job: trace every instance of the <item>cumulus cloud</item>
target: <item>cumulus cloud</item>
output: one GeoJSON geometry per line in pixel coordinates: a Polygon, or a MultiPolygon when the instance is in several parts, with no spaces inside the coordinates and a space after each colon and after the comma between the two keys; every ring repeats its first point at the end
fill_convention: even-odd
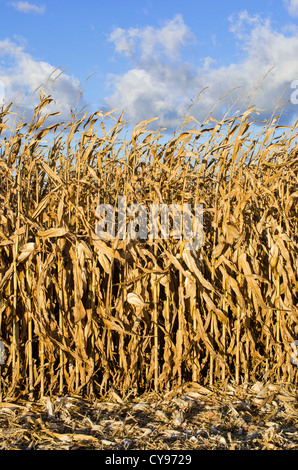
{"type": "Polygon", "coordinates": [[[290,15],[294,17],[298,17],[298,0],[284,0],[284,3],[290,15]]]}
{"type": "Polygon", "coordinates": [[[136,57],[141,61],[151,60],[154,55],[155,58],[163,56],[173,59],[178,57],[181,50],[182,46],[195,39],[189,28],[185,24],[181,15],[176,15],[173,19],[168,21],[160,28],[156,28],[149,26],[142,28],[130,28],[127,31],[121,28],[116,28],[110,35],[109,40],[114,43],[116,51],[123,54],[132,59],[136,57]]]}
{"type": "Polygon", "coordinates": [[[46,8],[45,6],[41,6],[30,3],[26,1],[19,1],[17,2],[11,2],[10,4],[13,8],[19,12],[24,13],[42,14],[45,12],[46,8]]]}
{"type": "MultiPolygon", "coordinates": [[[[202,57],[202,65],[196,67],[181,59],[183,49],[194,43],[195,39],[193,34],[184,22],[182,16],[177,16],[158,29],[150,27],[126,30],[118,28],[111,33],[110,38],[119,54],[125,55],[131,63],[131,68],[126,73],[108,77],[113,85],[113,92],[103,101],[107,108],[124,108],[128,117],[135,121],[152,117],[159,117],[159,125],[176,126],[194,97],[202,90],[207,87],[193,106],[192,113],[199,120],[205,119],[211,109],[223,95],[237,88],[220,101],[213,115],[219,119],[230,105],[240,99],[240,95],[245,95],[247,100],[253,99],[252,104],[264,109],[262,118],[270,118],[280,97],[293,80],[298,79],[298,63],[297,59],[298,41],[298,32],[294,30],[286,35],[273,29],[269,19],[262,19],[259,15],[251,16],[245,11],[231,18],[230,34],[233,34],[241,50],[243,59],[238,63],[229,63],[218,68],[211,57],[202,57]]],[[[291,103],[286,109],[285,119],[289,120],[295,116],[296,108],[291,103]]],[[[289,99],[291,90],[284,93],[284,100],[289,99]]]]}
{"type": "Polygon", "coordinates": [[[70,108],[74,108],[77,104],[80,93],[80,81],[64,73],[58,77],[60,70],[55,72],[55,67],[47,62],[37,60],[31,55],[25,51],[23,46],[17,44],[9,39],[0,40],[0,79],[5,90],[4,98],[6,105],[12,101],[20,106],[26,108],[29,115],[39,98],[39,94],[34,92],[40,87],[54,98],[56,104],[46,110],[52,112],[61,111],[61,119],[67,119],[70,115],[70,108]],[[26,94],[27,99],[24,99],[26,94]]]}

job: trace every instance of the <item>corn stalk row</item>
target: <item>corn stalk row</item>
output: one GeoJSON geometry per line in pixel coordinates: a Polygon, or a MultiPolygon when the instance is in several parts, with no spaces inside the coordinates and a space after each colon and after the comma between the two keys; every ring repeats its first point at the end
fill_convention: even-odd
{"type": "Polygon", "coordinates": [[[298,338],[298,229],[297,206],[298,153],[296,143],[298,122],[291,128],[281,129],[274,119],[261,127],[257,136],[251,134],[255,108],[219,122],[210,117],[201,125],[190,117],[166,144],[161,130],[150,131],[150,120],[137,124],[129,139],[122,137],[127,123],[114,113],[73,116],[69,123],[50,124],[53,115],[44,113],[51,97],[42,95],[31,123],[20,122],[13,128],[9,129],[10,105],[0,113],[0,338],[5,348],[5,363],[1,367],[1,395],[5,397],[71,393],[88,395],[103,394],[112,386],[121,393],[131,390],[137,393],[150,389],[167,390],[188,380],[205,384],[253,381],[264,377],[273,381],[297,381],[297,370],[290,360],[293,353],[291,343],[298,338]],[[96,234],[96,208],[99,203],[112,204],[118,217],[118,198],[125,196],[127,204],[143,203],[149,213],[151,204],[203,204],[203,246],[197,251],[186,250],[184,239],[121,239],[101,240],[96,234]]]}

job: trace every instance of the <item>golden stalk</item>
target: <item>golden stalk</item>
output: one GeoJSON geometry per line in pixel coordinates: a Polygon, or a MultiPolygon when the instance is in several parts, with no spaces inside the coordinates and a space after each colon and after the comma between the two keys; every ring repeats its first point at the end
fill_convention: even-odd
{"type": "MultiPolygon", "coordinates": [[[[209,374],[209,385],[212,386],[213,384],[214,364],[214,357],[212,352],[210,352],[209,374]]],[[[210,333],[212,341],[213,343],[214,333],[214,329],[215,315],[213,311],[211,313],[211,318],[210,333]]],[[[212,264],[211,278],[213,282],[214,280],[214,264],[212,264]]]]}
{"type": "Polygon", "coordinates": [[[153,327],[154,343],[153,349],[154,353],[154,387],[156,391],[158,390],[159,368],[159,363],[158,359],[159,355],[159,351],[158,330],[158,296],[159,298],[158,291],[158,282],[156,274],[152,274],[152,281],[153,303],[153,321],[154,329],[153,327]]]}
{"type": "Polygon", "coordinates": [[[40,397],[42,397],[44,396],[45,388],[45,376],[44,378],[45,367],[44,352],[45,354],[44,347],[44,342],[41,338],[41,342],[40,340],[39,345],[40,365],[41,376],[40,385],[40,397]]]}
{"type": "Polygon", "coordinates": [[[28,289],[29,296],[28,301],[28,356],[28,360],[29,382],[29,399],[32,400],[33,398],[34,385],[33,380],[33,358],[32,343],[33,339],[32,316],[32,311],[31,294],[32,296],[31,287],[31,282],[29,276],[29,263],[27,260],[26,265],[26,278],[28,289]]]}
{"type": "MultiPolygon", "coordinates": [[[[235,376],[235,380],[236,384],[239,384],[240,368],[240,323],[241,307],[238,301],[237,305],[237,309],[236,328],[236,363],[235,376]]],[[[239,270],[238,279],[238,285],[241,286],[241,274],[239,270]]]]}
{"type": "MultiPolygon", "coordinates": [[[[225,365],[226,357],[226,326],[227,325],[223,324],[222,329],[222,335],[223,355],[224,353],[222,368],[222,381],[224,384],[226,373],[226,363],[225,365]]],[[[226,279],[224,279],[223,282],[223,287],[224,295],[222,303],[222,309],[227,315],[227,300],[226,302],[227,292],[226,279]]]]}
{"type": "Polygon", "coordinates": [[[18,281],[17,264],[17,260],[19,248],[19,236],[20,224],[21,202],[21,166],[22,162],[20,157],[19,165],[19,169],[17,175],[17,212],[16,229],[16,233],[14,242],[13,247],[13,301],[12,324],[12,357],[13,379],[13,385],[15,386],[18,380],[19,372],[19,326],[17,310],[18,296],[18,281]]]}
{"type": "Polygon", "coordinates": [[[289,129],[289,136],[274,137],[279,128],[273,121],[252,138],[250,128],[255,109],[251,108],[217,122],[210,113],[202,125],[189,116],[168,141],[161,143],[165,130],[149,130],[153,120],[138,123],[127,140],[126,123],[113,112],[72,117],[69,123],[47,124],[49,116],[42,111],[52,100],[42,90],[32,122],[25,128],[21,122],[9,131],[10,109],[0,111],[0,336],[7,347],[7,363],[2,366],[2,395],[11,397],[28,389],[30,399],[35,395],[34,384],[40,385],[40,395],[69,393],[86,394],[106,393],[111,385],[124,394],[136,387],[142,391],[170,389],[175,381],[182,385],[186,379],[214,386],[216,382],[257,380],[263,374],[273,380],[290,380],[295,371],[289,364],[286,334],[296,335],[298,279],[296,253],[298,227],[297,220],[297,152],[298,122],[289,129]],[[123,195],[128,203],[141,203],[147,208],[153,204],[204,204],[204,241],[199,260],[196,254],[183,255],[181,239],[174,237],[174,215],[170,216],[171,235],[153,244],[152,240],[98,240],[95,235],[95,200],[117,207],[118,197],[123,195]],[[126,302],[135,293],[144,298],[142,309],[134,314],[126,302]],[[22,247],[32,238],[37,246],[28,259],[22,247]],[[138,316],[141,335],[132,332],[138,316]],[[192,278],[194,286],[186,284],[192,278]]]}
{"type": "MultiPolygon", "coordinates": [[[[169,337],[170,333],[170,288],[168,276],[166,277],[165,288],[165,293],[166,297],[165,304],[164,312],[165,320],[165,329],[167,333],[166,337],[165,338],[165,347],[166,357],[168,358],[170,354],[171,349],[171,345],[169,337]]],[[[171,381],[167,380],[166,385],[166,389],[169,390],[170,388],[170,382],[171,381]]]]}
{"type": "MultiPolygon", "coordinates": [[[[275,282],[276,288],[276,297],[277,295],[276,305],[277,309],[276,314],[276,333],[277,351],[281,350],[280,349],[280,327],[281,329],[280,322],[280,317],[281,313],[280,308],[280,276],[277,270],[276,274],[276,278],[275,282]]],[[[280,367],[278,367],[277,370],[277,379],[280,380],[280,367]]],[[[279,360],[279,358],[277,355],[277,360],[279,360]]]]}
{"type": "MultiPolygon", "coordinates": [[[[64,295],[63,294],[64,287],[63,274],[63,261],[60,249],[59,251],[57,263],[58,269],[58,279],[60,282],[58,283],[59,289],[59,297],[60,295],[59,304],[59,329],[62,339],[64,336],[64,325],[63,312],[62,308],[64,295]]],[[[61,394],[63,393],[64,371],[64,356],[63,351],[60,347],[59,354],[59,393],[61,394]]]]}
{"type": "MultiPolygon", "coordinates": [[[[193,323],[193,331],[195,335],[196,335],[198,328],[196,314],[197,303],[196,290],[196,286],[194,281],[194,285],[193,292],[190,298],[190,303],[191,315],[193,323]]],[[[193,361],[192,374],[192,378],[193,382],[197,382],[199,378],[199,374],[198,355],[198,351],[197,342],[194,342],[193,351],[193,361]]]]}

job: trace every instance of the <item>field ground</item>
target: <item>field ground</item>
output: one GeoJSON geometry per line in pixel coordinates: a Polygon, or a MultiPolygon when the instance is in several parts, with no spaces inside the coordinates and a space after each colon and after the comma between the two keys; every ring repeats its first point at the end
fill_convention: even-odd
{"type": "Polygon", "coordinates": [[[296,449],[296,430],[298,369],[294,366],[297,359],[298,310],[298,121],[291,127],[280,127],[278,115],[261,125],[256,107],[229,112],[219,122],[209,115],[202,124],[188,114],[172,137],[164,134],[164,129],[151,130],[152,119],[138,123],[131,131],[121,115],[100,112],[73,115],[68,123],[56,121],[56,115],[45,111],[53,99],[40,90],[40,103],[35,107],[31,125],[14,113],[14,102],[0,112],[0,342],[0,398],[0,449],[285,449],[296,449]],[[195,239],[201,230],[203,234],[199,249],[189,249],[188,239],[195,239]],[[158,208],[159,215],[155,234],[149,216],[158,208]],[[114,215],[111,224],[98,207],[114,215]],[[169,211],[179,206],[179,218],[169,211]],[[202,207],[202,222],[197,214],[197,207],[202,207]]]}
{"type": "Polygon", "coordinates": [[[162,395],[152,392],[136,398],[131,394],[122,399],[115,391],[111,390],[101,399],[83,399],[79,397],[45,397],[35,402],[20,400],[13,402],[4,401],[0,403],[0,450],[70,450],[81,449],[86,450],[213,450],[217,449],[236,450],[271,450],[298,449],[298,440],[297,425],[298,420],[297,389],[290,384],[265,384],[257,381],[252,387],[226,385],[225,389],[218,387],[207,388],[195,383],[188,383],[162,395]]]}

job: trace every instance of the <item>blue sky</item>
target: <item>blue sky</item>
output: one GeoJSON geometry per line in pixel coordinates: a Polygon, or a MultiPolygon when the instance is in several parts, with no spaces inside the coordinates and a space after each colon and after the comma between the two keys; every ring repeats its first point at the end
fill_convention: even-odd
{"type": "MultiPolygon", "coordinates": [[[[191,113],[199,122],[203,120],[221,96],[235,87],[242,87],[227,95],[212,113],[217,119],[232,105],[240,107],[243,103],[245,92],[248,101],[263,109],[260,118],[269,118],[274,110],[278,98],[293,81],[298,79],[298,0],[228,0],[224,1],[210,0],[142,0],[109,1],[87,0],[59,0],[18,1],[0,0],[1,21],[0,32],[0,82],[4,85],[6,102],[16,97],[20,100],[27,93],[32,94],[36,87],[45,83],[53,70],[61,66],[67,70],[51,87],[51,92],[63,117],[67,116],[70,107],[75,107],[80,90],[84,87],[81,102],[91,111],[100,110],[109,111],[115,108],[125,111],[125,117],[133,122],[158,116],[160,125],[175,126],[203,88],[209,87],[194,104],[191,113]],[[270,68],[273,68],[256,94],[256,89],[270,68]]],[[[289,102],[284,111],[283,123],[288,123],[296,119],[297,106],[289,102]]],[[[287,88],[282,101],[290,99],[293,89],[287,88]]]]}

